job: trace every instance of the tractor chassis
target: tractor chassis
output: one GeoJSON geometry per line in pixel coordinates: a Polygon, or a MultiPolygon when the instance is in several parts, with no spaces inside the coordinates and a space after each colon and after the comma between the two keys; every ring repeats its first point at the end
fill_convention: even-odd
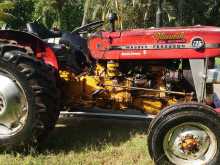
{"type": "Polygon", "coordinates": [[[110,112],[106,110],[96,109],[90,109],[92,110],[87,111],[89,110],[71,111],[72,112],[65,111],[61,111],[60,114],[59,118],[62,119],[72,119],[80,117],[91,118],[111,119],[117,119],[134,120],[150,120],[156,117],[155,115],[145,114],[138,112],[140,111],[132,110],[128,110],[125,112],[120,112],[110,111],[110,112]]]}

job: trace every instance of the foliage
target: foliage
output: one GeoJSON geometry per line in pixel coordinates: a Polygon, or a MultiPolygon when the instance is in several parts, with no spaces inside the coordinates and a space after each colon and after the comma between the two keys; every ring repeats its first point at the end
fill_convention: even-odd
{"type": "Polygon", "coordinates": [[[85,8],[84,14],[87,14],[86,21],[84,19],[84,22],[90,22],[91,20],[98,19],[107,20],[109,13],[113,12],[117,13],[119,17],[118,24],[121,29],[129,27],[134,27],[132,28],[144,26],[145,19],[144,18],[145,13],[148,12],[149,8],[152,5],[148,3],[143,3],[144,0],[105,0],[107,1],[99,0],[87,0],[87,5],[85,8]]]}
{"type": "MultiPolygon", "coordinates": [[[[220,17],[220,1],[218,0],[209,0],[205,1],[195,0],[192,1],[188,0],[164,0],[164,9],[165,13],[169,18],[173,17],[173,25],[194,25],[198,24],[209,25],[219,25],[220,22],[218,18],[220,17]]],[[[167,21],[165,21],[165,25],[171,23],[170,19],[167,21]]]]}
{"type": "Polygon", "coordinates": [[[35,5],[34,18],[35,20],[39,19],[42,23],[48,27],[52,27],[55,23],[57,25],[55,26],[60,26],[60,8],[62,11],[62,6],[59,7],[58,5],[58,1],[54,0],[35,0],[35,5]]]}
{"type": "MultiPolygon", "coordinates": [[[[87,14],[86,20],[91,22],[94,18],[105,19],[106,21],[107,15],[111,12],[116,12],[119,16],[119,24],[121,29],[125,28],[148,27],[155,26],[155,18],[157,7],[157,1],[153,0],[92,0],[86,0],[90,2],[85,9],[84,13],[87,14]]],[[[163,0],[162,6],[163,10],[163,22],[165,26],[191,25],[200,24],[216,25],[220,25],[220,4],[219,0],[209,0],[205,1],[197,0],[163,0]]]]}
{"type": "Polygon", "coordinates": [[[12,16],[13,14],[15,18],[8,21],[8,25],[9,23],[11,27],[16,28],[20,27],[24,27],[27,22],[31,22],[32,20],[32,12],[34,9],[34,0],[18,0],[14,1],[14,8],[11,12],[12,16]]]}
{"type": "Polygon", "coordinates": [[[76,27],[80,26],[82,21],[83,16],[83,12],[84,8],[83,9],[84,1],[82,0],[70,0],[64,4],[61,15],[61,29],[71,31],[76,27]]]}
{"type": "Polygon", "coordinates": [[[81,24],[81,23],[83,16],[83,10],[84,0],[13,0],[2,3],[1,4],[2,1],[0,0],[0,20],[6,22],[10,25],[10,27],[18,29],[19,28],[24,28],[24,27],[27,22],[38,21],[43,24],[47,27],[50,28],[55,26],[62,29],[62,30],[66,30],[71,31],[74,27],[82,25],[81,24]],[[14,15],[14,17],[11,16],[14,15]],[[15,19],[10,19],[13,18],[15,19]]]}
{"type": "Polygon", "coordinates": [[[10,1],[0,1],[0,22],[1,24],[10,20],[14,18],[14,17],[10,12],[9,14],[9,10],[13,9],[14,7],[14,3],[10,1]]]}
{"type": "MultiPolygon", "coordinates": [[[[9,22],[12,27],[17,28],[24,26],[26,22],[33,21],[42,18],[38,20],[49,28],[56,26],[64,30],[70,31],[75,27],[96,20],[105,20],[107,23],[108,14],[115,11],[119,17],[117,28],[120,29],[144,27],[148,27],[155,26],[155,17],[157,9],[157,0],[10,0],[6,1],[0,0],[0,20],[9,22]],[[13,14],[17,19],[11,19],[13,14]]],[[[194,25],[198,24],[209,25],[216,25],[220,26],[220,0],[208,0],[204,1],[198,0],[162,0],[163,16],[163,20],[164,26],[194,25]]]]}
{"type": "Polygon", "coordinates": [[[45,25],[50,28],[50,27],[55,26],[64,30],[72,30],[74,26],[75,27],[80,25],[83,15],[83,5],[84,1],[80,0],[49,0],[51,1],[45,0],[35,0],[35,10],[34,15],[35,19],[42,17],[41,22],[45,25]]]}

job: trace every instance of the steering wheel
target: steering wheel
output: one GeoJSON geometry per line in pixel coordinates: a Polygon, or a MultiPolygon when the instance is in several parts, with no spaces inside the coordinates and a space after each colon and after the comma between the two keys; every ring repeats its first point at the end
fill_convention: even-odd
{"type": "Polygon", "coordinates": [[[95,21],[97,22],[93,22],[77,28],[72,31],[72,33],[76,33],[81,34],[87,33],[95,30],[98,28],[103,26],[104,21],[95,21]]]}

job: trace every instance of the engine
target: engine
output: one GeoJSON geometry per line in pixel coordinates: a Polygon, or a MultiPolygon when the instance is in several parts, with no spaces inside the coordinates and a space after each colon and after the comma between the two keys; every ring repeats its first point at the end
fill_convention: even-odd
{"type": "Polygon", "coordinates": [[[72,107],[78,107],[89,108],[96,107],[108,109],[117,109],[123,111],[129,109],[137,109],[149,114],[156,114],[166,106],[174,104],[177,102],[192,101],[192,93],[188,93],[187,89],[182,86],[184,86],[182,72],[180,68],[181,64],[179,60],[146,61],[118,61],[110,60],[108,61],[100,61],[95,64],[89,73],[83,73],[77,76],[67,71],[61,71],[60,75],[63,80],[65,80],[63,86],[67,100],[65,100],[65,105],[69,105],[72,107]]]}

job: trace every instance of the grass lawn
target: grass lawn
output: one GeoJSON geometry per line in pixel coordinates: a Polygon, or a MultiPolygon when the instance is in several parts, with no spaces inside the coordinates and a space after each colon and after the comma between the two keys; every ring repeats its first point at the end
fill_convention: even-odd
{"type": "Polygon", "coordinates": [[[0,159],[0,165],[48,165],[70,165],[74,164],[85,165],[134,165],[151,165],[153,164],[149,157],[147,149],[146,136],[147,124],[144,122],[124,121],[106,120],[97,120],[93,119],[87,120],[78,120],[71,121],[61,121],[50,135],[47,141],[44,143],[40,152],[34,152],[28,155],[20,154],[1,154],[0,159]]]}

